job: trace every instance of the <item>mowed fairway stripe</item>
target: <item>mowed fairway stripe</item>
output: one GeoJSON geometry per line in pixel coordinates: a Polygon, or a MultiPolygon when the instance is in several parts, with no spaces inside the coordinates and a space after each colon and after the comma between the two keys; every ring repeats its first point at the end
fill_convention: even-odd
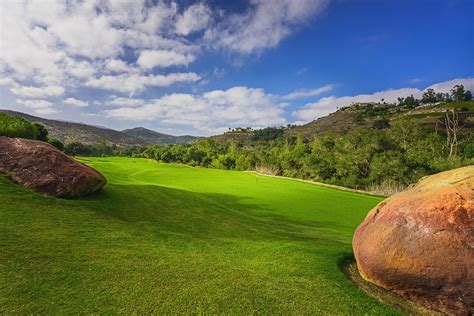
{"type": "Polygon", "coordinates": [[[381,198],[288,180],[256,176],[245,172],[217,170],[162,164],[143,159],[119,158],[86,158],[80,160],[102,171],[108,179],[107,187],[98,194],[81,200],[63,200],[37,195],[14,184],[4,177],[0,177],[0,313],[141,313],[322,314],[392,314],[396,312],[363,293],[340,272],[340,263],[352,255],[351,238],[355,228],[381,198]]]}

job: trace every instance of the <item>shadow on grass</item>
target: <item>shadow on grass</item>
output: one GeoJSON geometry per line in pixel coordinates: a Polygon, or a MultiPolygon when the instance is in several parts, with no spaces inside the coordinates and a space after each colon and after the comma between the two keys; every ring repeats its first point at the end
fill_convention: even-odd
{"type": "Polygon", "coordinates": [[[377,285],[364,279],[359,272],[357,266],[356,261],[353,254],[347,253],[342,255],[338,262],[338,267],[345,275],[349,279],[360,289],[370,296],[395,309],[406,315],[443,315],[445,314],[424,307],[414,302],[404,298],[394,292],[377,285]]]}
{"type": "Polygon", "coordinates": [[[163,229],[186,235],[190,235],[194,238],[223,237],[231,237],[261,240],[265,238],[301,241],[321,240],[335,242],[335,231],[351,229],[335,222],[299,221],[277,213],[272,207],[252,198],[240,197],[225,194],[211,193],[199,193],[185,190],[154,185],[127,185],[109,184],[106,188],[96,194],[81,200],[81,204],[86,206],[101,214],[126,222],[142,225],[146,223],[154,227],[158,230],[163,229]]]}

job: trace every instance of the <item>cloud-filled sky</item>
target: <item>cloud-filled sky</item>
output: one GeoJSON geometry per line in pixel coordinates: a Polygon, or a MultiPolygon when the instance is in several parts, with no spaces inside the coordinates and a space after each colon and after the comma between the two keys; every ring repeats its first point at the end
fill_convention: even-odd
{"type": "Polygon", "coordinates": [[[6,0],[0,2],[0,107],[50,118],[84,122],[119,129],[141,126],[172,134],[212,135],[239,126],[263,127],[308,122],[353,102],[364,101],[394,100],[399,96],[420,95],[428,86],[446,92],[455,84],[460,83],[474,91],[474,2],[470,0],[357,0],[274,0],[208,1],[134,0],[111,1],[103,0],[6,0]]]}

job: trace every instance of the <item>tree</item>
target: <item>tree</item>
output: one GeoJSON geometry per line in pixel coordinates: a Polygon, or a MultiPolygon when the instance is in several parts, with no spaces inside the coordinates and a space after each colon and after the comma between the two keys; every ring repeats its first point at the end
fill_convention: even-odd
{"type": "Polygon", "coordinates": [[[407,109],[412,109],[419,105],[419,100],[413,97],[415,96],[411,95],[409,97],[403,98],[399,97],[398,99],[399,103],[398,106],[403,106],[407,109]]]}
{"type": "Polygon", "coordinates": [[[91,147],[86,145],[79,142],[72,142],[74,143],[70,143],[65,146],[64,151],[65,153],[71,156],[90,156],[92,153],[92,149],[91,147]]]}
{"type": "Polygon", "coordinates": [[[46,142],[48,141],[48,130],[42,125],[38,123],[34,123],[34,125],[37,131],[37,140],[43,141],[46,142]]]}
{"type": "Polygon", "coordinates": [[[471,91],[467,90],[464,95],[464,101],[471,101],[472,97],[472,95],[471,91]]]}
{"type": "Polygon", "coordinates": [[[436,94],[434,90],[435,89],[430,88],[428,89],[423,94],[422,99],[422,103],[433,103],[437,101],[436,94]]]}
{"type": "Polygon", "coordinates": [[[279,128],[272,127],[268,127],[263,129],[257,130],[255,130],[253,136],[253,140],[259,141],[268,141],[273,140],[283,135],[283,129],[279,128]]]}
{"type": "Polygon", "coordinates": [[[455,85],[451,90],[451,95],[453,100],[457,102],[463,101],[465,96],[465,92],[464,87],[463,85],[455,85]]]}
{"type": "Polygon", "coordinates": [[[462,125],[458,113],[459,112],[455,109],[452,111],[447,110],[445,118],[445,123],[447,138],[447,145],[449,152],[449,157],[457,154],[458,138],[459,133],[462,129],[462,125]]]}
{"type": "Polygon", "coordinates": [[[52,145],[59,150],[62,151],[64,150],[64,145],[59,139],[53,138],[49,138],[48,141],[48,143],[52,145]]]}

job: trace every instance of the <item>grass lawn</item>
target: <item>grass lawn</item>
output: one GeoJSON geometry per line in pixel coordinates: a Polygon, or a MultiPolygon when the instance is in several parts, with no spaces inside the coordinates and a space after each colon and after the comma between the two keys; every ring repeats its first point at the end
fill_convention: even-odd
{"type": "Polygon", "coordinates": [[[307,314],[391,314],[398,313],[368,296],[351,283],[339,269],[340,262],[352,255],[351,242],[353,231],[367,213],[381,198],[288,180],[265,177],[243,172],[193,168],[184,166],[160,164],[142,159],[118,158],[88,158],[81,160],[104,173],[108,180],[107,186],[97,195],[79,200],[63,200],[35,194],[0,176],[0,313],[146,313],[307,314]]]}

